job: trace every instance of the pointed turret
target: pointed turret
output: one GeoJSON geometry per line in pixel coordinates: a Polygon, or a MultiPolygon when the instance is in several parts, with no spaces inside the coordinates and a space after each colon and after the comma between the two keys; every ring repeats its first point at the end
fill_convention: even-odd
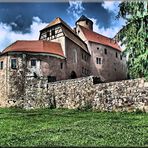
{"type": "Polygon", "coordinates": [[[80,25],[88,29],[93,30],[93,22],[85,16],[83,14],[76,22],[76,26],[79,25],[80,25]]]}

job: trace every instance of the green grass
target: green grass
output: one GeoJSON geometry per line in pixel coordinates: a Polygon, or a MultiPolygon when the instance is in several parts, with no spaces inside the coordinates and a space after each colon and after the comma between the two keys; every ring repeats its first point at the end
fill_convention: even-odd
{"type": "Polygon", "coordinates": [[[148,146],[148,114],[144,113],[127,113],[103,112],[85,111],[62,109],[46,109],[30,110],[28,111],[20,109],[4,109],[0,108],[0,146],[148,146]]]}

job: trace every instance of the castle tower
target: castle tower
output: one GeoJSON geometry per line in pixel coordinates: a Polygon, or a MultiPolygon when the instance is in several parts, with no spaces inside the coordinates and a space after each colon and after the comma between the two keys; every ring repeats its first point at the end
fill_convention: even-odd
{"type": "Polygon", "coordinates": [[[77,20],[75,25],[77,26],[78,25],[82,26],[93,31],[93,22],[85,16],[83,15],[77,20]]]}

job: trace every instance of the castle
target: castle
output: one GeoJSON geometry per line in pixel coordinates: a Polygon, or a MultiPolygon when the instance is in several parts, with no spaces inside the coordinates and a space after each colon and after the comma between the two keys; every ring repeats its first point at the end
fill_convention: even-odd
{"type": "Polygon", "coordinates": [[[0,54],[0,99],[2,99],[7,95],[12,94],[16,90],[23,91],[27,77],[32,77],[36,78],[42,77],[47,78],[48,82],[54,82],[52,81],[71,79],[93,75],[99,77],[103,82],[107,82],[121,80],[126,79],[127,72],[126,65],[125,57],[122,56],[122,50],[118,44],[115,39],[112,39],[97,33],[93,31],[93,22],[89,19],[83,15],[75,23],[76,27],[73,29],[64,22],[61,18],[57,18],[40,31],[39,40],[34,40],[24,41],[20,40],[15,42],[3,50],[0,54]]]}

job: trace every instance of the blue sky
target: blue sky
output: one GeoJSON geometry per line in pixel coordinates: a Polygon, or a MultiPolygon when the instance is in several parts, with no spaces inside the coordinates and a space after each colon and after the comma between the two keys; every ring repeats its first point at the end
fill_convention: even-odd
{"type": "Polygon", "coordinates": [[[116,17],[119,8],[118,7],[120,1],[115,1],[93,2],[94,3],[89,2],[85,3],[81,1],[68,1],[70,2],[65,2],[61,3],[57,2],[39,3],[0,3],[0,51],[2,50],[10,44],[17,40],[31,40],[38,39],[39,35],[39,30],[40,30],[46,26],[49,22],[53,20],[57,17],[61,17],[66,23],[72,27],[74,27],[75,23],[76,20],[82,15],[84,15],[91,19],[94,23],[94,31],[100,33],[109,37],[114,37],[114,36],[122,27],[125,23],[125,21],[120,19],[121,20],[117,20],[116,17]]]}

